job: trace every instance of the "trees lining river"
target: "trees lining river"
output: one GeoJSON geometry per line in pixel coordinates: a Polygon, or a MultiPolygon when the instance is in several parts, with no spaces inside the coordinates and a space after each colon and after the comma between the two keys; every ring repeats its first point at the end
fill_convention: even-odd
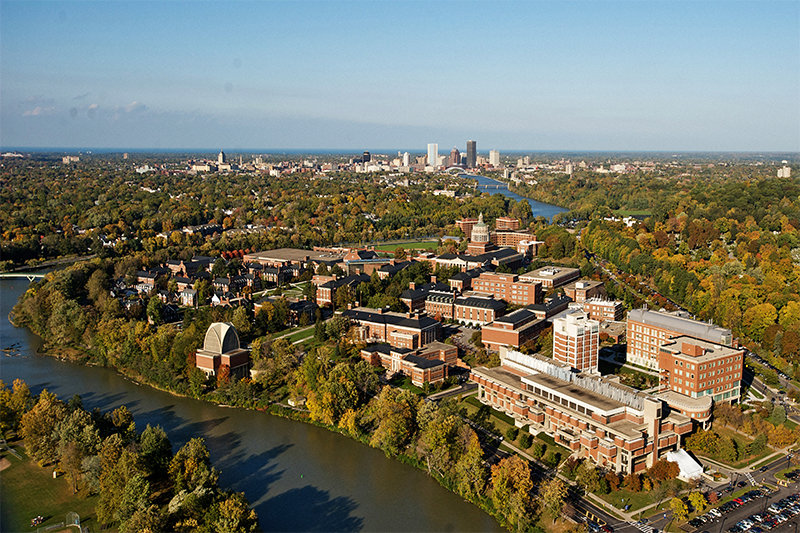
{"type": "Polygon", "coordinates": [[[290,531],[336,530],[435,531],[443,530],[476,531],[500,530],[498,523],[484,512],[443,488],[422,471],[388,458],[378,450],[318,427],[252,411],[222,408],[208,403],[176,396],[136,384],[105,368],[81,366],[34,354],[41,341],[29,332],[12,326],[6,318],[17,299],[28,286],[27,280],[0,280],[0,347],[16,346],[18,355],[1,357],[0,378],[9,383],[16,378],[23,378],[35,394],[46,388],[64,400],[81,393],[86,409],[99,408],[106,411],[126,404],[133,414],[139,431],[149,424],[163,426],[176,450],[193,437],[205,437],[215,467],[221,470],[220,485],[244,492],[258,514],[262,529],[290,531]]]}

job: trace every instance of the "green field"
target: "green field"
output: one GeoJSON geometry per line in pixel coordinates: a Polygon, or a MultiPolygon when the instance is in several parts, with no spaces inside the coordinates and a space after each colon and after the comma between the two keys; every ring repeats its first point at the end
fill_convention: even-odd
{"type": "Polygon", "coordinates": [[[375,250],[392,252],[398,248],[411,249],[432,249],[434,250],[438,248],[438,241],[415,241],[413,242],[399,243],[395,244],[377,245],[375,246],[375,250]]]}
{"type": "Polygon", "coordinates": [[[68,512],[73,511],[79,514],[83,526],[87,526],[94,530],[100,529],[96,521],[94,509],[98,496],[88,496],[84,490],[73,495],[68,482],[63,476],[56,479],[52,478],[53,466],[41,467],[27,457],[22,446],[17,443],[11,445],[23,457],[22,461],[7,452],[2,455],[11,464],[0,473],[2,512],[2,531],[31,531],[30,520],[38,515],[42,515],[46,520],[39,526],[43,528],[63,523],[68,512]]]}

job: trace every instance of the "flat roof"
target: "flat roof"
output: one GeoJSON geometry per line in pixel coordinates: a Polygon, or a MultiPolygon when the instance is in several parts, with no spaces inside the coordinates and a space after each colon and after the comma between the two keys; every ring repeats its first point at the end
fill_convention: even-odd
{"type": "Polygon", "coordinates": [[[722,357],[726,357],[736,355],[742,352],[742,349],[738,349],[712,342],[685,335],[682,335],[666,341],[661,345],[660,349],[670,352],[674,355],[692,359],[692,361],[702,362],[714,360],[722,357]],[[695,356],[681,352],[683,343],[701,347],[704,351],[704,354],[700,356],[695,356]]]}
{"type": "Polygon", "coordinates": [[[577,268],[554,266],[547,266],[524,273],[519,277],[533,277],[545,279],[553,279],[568,275],[573,275],[580,272],[577,268]]]}
{"type": "Polygon", "coordinates": [[[727,343],[731,342],[731,330],[714,325],[670,314],[658,312],[646,309],[635,309],[629,311],[627,316],[628,322],[633,321],[678,332],[682,334],[710,340],[714,342],[727,343]]]}
{"type": "Polygon", "coordinates": [[[285,261],[302,262],[307,258],[313,261],[327,261],[340,259],[344,259],[345,253],[340,253],[320,252],[311,250],[288,248],[280,248],[278,249],[255,252],[244,255],[249,260],[255,259],[260,260],[285,261]]]}
{"type": "Polygon", "coordinates": [[[626,404],[581,387],[569,382],[564,381],[553,376],[541,373],[526,376],[526,382],[530,382],[539,385],[564,396],[573,398],[577,401],[588,404],[599,409],[606,412],[621,408],[626,406],[626,404]]]}

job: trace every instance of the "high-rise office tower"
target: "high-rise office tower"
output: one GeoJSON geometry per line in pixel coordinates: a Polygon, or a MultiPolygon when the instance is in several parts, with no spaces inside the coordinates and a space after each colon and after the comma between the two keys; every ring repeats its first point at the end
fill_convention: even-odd
{"type": "Polygon", "coordinates": [[[410,156],[409,152],[404,152],[404,153],[402,157],[403,166],[407,167],[410,166],[410,156]]]}
{"type": "Polygon", "coordinates": [[[499,167],[500,165],[500,154],[498,150],[491,150],[489,153],[489,164],[493,166],[494,167],[499,167]]]}
{"type": "Polygon", "coordinates": [[[371,156],[369,151],[364,151],[362,157],[362,162],[370,162],[371,160],[371,156]]]}
{"type": "Polygon", "coordinates": [[[452,166],[459,166],[461,161],[461,156],[459,151],[455,146],[451,151],[449,161],[449,165],[452,166]]]}
{"type": "Polygon", "coordinates": [[[438,162],[438,143],[429,143],[427,146],[428,152],[427,157],[428,165],[431,166],[436,167],[438,162]]]}
{"type": "Polygon", "coordinates": [[[466,164],[467,168],[475,168],[477,159],[476,141],[472,140],[467,140],[466,164]]]}
{"type": "Polygon", "coordinates": [[[217,160],[218,164],[222,164],[226,163],[226,156],[222,150],[221,150],[218,155],[218,156],[217,160]]]}

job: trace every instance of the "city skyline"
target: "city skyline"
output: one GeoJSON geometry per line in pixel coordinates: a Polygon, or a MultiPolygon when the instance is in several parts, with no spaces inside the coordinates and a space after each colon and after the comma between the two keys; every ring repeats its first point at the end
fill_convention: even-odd
{"type": "Polygon", "coordinates": [[[422,150],[429,141],[465,152],[466,140],[477,139],[482,150],[521,151],[800,151],[800,49],[800,7],[796,2],[674,3],[446,2],[442,3],[288,2],[218,4],[206,2],[156,4],[148,2],[4,2],[0,3],[0,124],[0,146],[11,147],[167,149],[199,149],[223,145],[226,149],[355,150],[392,146],[422,150]]]}

